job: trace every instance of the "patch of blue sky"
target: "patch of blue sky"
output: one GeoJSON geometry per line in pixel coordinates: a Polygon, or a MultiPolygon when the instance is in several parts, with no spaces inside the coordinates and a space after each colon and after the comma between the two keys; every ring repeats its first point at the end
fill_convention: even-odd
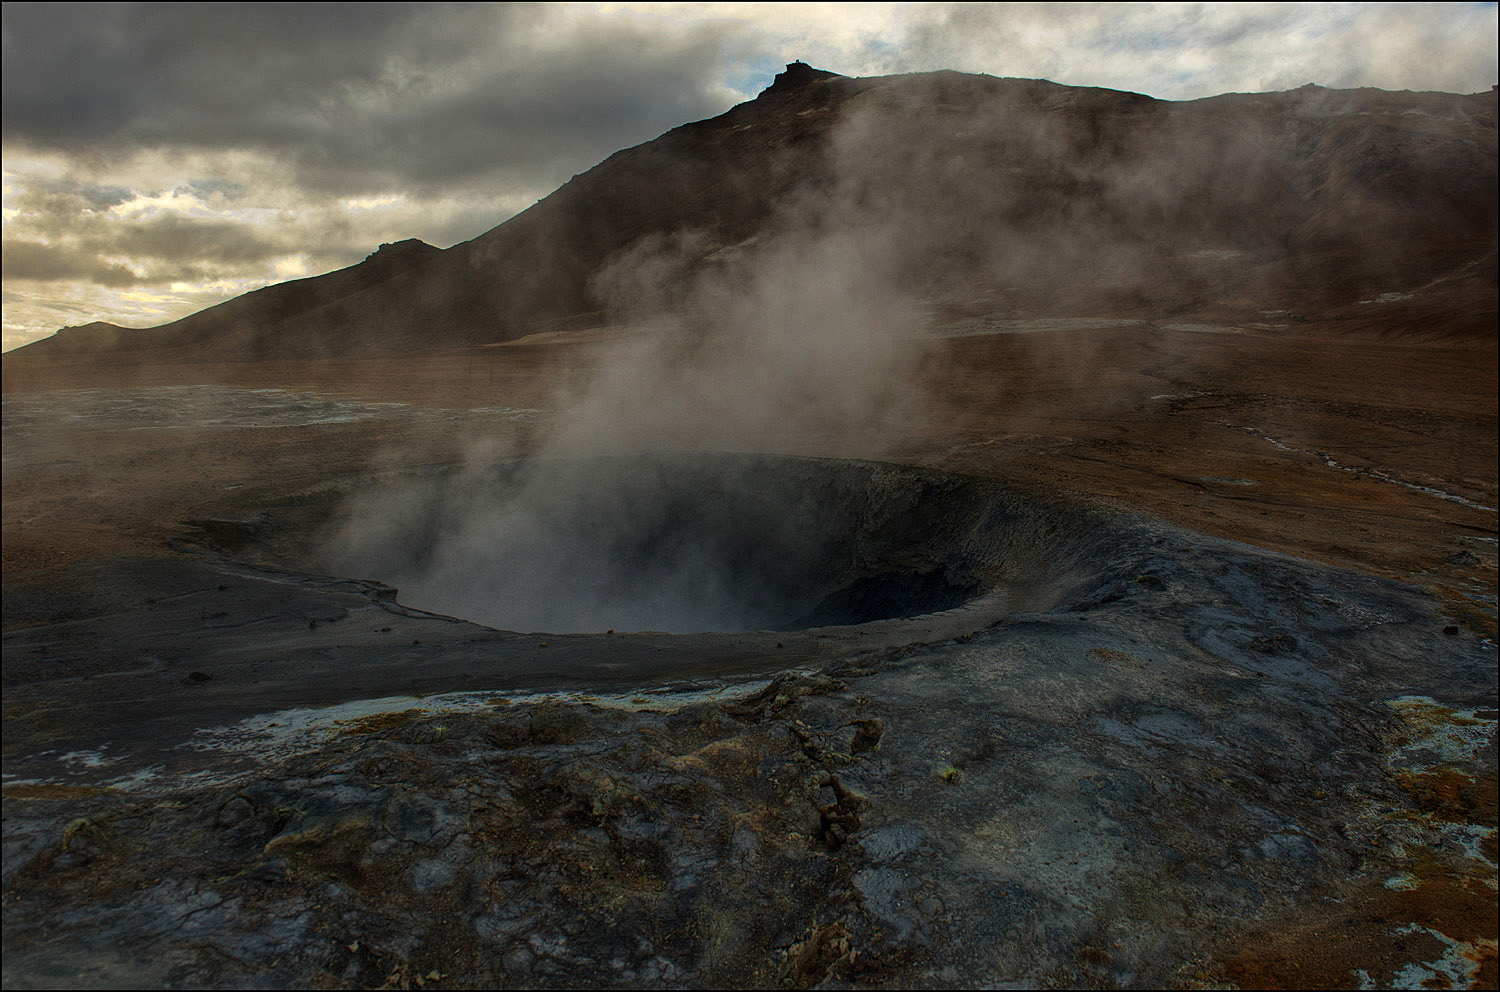
{"type": "Polygon", "coordinates": [[[227,199],[234,200],[244,195],[246,188],[244,183],[223,179],[199,179],[195,178],[188,181],[182,185],[181,189],[200,199],[207,199],[216,193],[221,194],[227,199]]]}
{"type": "Polygon", "coordinates": [[[71,194],[79,197],[95,208],[104,209],[127,201],[136,195],[135,191],[119,185],[95,184],[79,180],[69,175],[55,177],[32,175],[27,175],[25,180],[38,186],[49,193],[71,194]]]}
{"type": "Polygon", "coordinates": [[[755,58],[747,62],[734,62],[727,66],[724,81],[732,90],[748,97],[753,96],[763,90],[772,83],[774,76],[784,70],[785,64],[777,55],[767,54],[755,58]]]}

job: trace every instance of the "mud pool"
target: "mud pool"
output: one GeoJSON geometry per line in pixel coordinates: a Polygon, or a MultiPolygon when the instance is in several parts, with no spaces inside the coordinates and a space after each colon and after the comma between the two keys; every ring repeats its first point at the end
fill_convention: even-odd
{"type": "Polygon", "coordinates": [[[993,619],[1011,610],[1046,608],[1074,578],[1064,546],[1098,523],[1067,503],[1009,492],[999,484],[880,464],[738,455],[676,454],[438,468],[422,477],[363,482],[334,517],[333,536],[306,553],[334,573],[373,576],[400,589],[403,603],[501,628],[555,632],[661,630],[669,632],[787,630],[853,625],[966,609],[993,619]]]}

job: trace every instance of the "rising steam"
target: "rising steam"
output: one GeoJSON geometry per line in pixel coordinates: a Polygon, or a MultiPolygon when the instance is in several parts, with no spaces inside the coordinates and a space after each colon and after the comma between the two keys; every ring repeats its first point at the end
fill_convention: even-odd
{"type": "MultiPolygon", "coordinates": [[[[475,457],[438,507],[429,496],[383,490],[356,501],[328,552],[332,568],[394,582],[404,601],[514,629],[727,629],[774,622],[787,583],[760,578],[771,562],[804,562],[799,521],[823,512],[815,490],[786,491],[745,470],[696,474],[694,494],[668,481],[684,452],[743,451],[881,456],[881,442],[919,424],[927,404],[919,384],[920,332],[934,303],[959,304],[973,312],[1138,313],[1213,296],[1261,293],[1250,281],[1274,279],[1294,237],[1330,238],[1350,204],[1380,192],[1360,173],[1323,206],[1328,223],[1312,224],[1303,167],[1331,109],[1318,94],[1284,95],[1285,126],[1250,103],[1225,106],[1223,121],[1205,130],[1205,116],[1136,96],[1029,81],[938,73],[871,86],[851,79],[826,83],[830,101],[787,115],[836,114],[816,164],[775,196],[771,218],[733,244],[705,202],[702,228],[648,233],[594,274],[592,291],[632,333],[623,335],[586,391],[566,399],[547,446],[528,465],[506,468],[475,457]]],[[[744,117],[773,145],[789,133],[774,100],[744,117]]],[[[1087,375],[1087,355],[1070,355],[1070,365],[1087,375]]]]}
{"type": "Polygon", "coordinates": [[[899,275],[909,217],[869,212],[853,185],[789,196],[770,228],[748,244],[723,247],[694,232],[645,239],[611,261],[594,279],[595,290],[615,314],[641,328],[620,341],[584,394],[572,399],[543,452],[509,471],[477,457],[436,506],[427,490],[385,491],[360,499],[328,551],[331,566],[347,573],[375,575],[402,588],[402,601],[519,630],[724,630],[791,620],[797,607],[784,602],[788,554],[805,570],[826,549],[798,547],[821,512],[815,492],[790,490],[743,466],[697,474],[693,497],[667,475],[683,471],[673,454],[730,450],[792,452],[848,446],[864,450],[919,417],[923,400],[914,383],[918,310],[899,275]]]}

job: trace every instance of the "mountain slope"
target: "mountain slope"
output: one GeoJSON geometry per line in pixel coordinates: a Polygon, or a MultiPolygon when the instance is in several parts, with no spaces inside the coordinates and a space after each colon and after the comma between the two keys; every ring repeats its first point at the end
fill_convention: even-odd
{"type": "Polygon", "coordinates": [[[1460,279],[1480,302],[1493,295],[1497,216],[1496,93],[1459,95],[1317,88],[1172,103],[1129,93],[947,72],[853,80],[795,63],[756,99],[612,156],[483,236],[442,251],[414,241],[386,247],[351,268],[262,289],[158,328],[138,332],[97,325],[67,331],[7,356],[144,352],[156,360],[391,353],[498,342],[539,331],[594,326],[622,317],[620,295],[605,274],[621,256],[656,253],[655,286],[629,294],[631,315],[674,300],[672,289],[703,269],[753,265],[756,243],[791,232],[842,226],[854,236],[889,243],[887,277],[914,299],[961,312],[1187,312],[1206,306],[1336,308],[1379,293],[1405,293],[1437,281],[1460,279]]]}

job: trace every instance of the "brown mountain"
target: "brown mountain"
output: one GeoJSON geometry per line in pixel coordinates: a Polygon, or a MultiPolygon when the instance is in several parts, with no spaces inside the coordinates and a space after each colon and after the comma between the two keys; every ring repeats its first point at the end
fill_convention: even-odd
{"type": "Polygon", "coordinates": [[[600,274],[626,251],[660,253],[655,290],[631,307],[669,305],[672,289],[705,268],[750,265],[764,240],[843,225],[855,237],[889,243],[888,279],[941,313],[1187,313],[1218,306],[1333,313],[1368,297],[1422,290],[1460,295],[1493,328],[1497,217],[1496,96],[1306,88],[1173,103],[1131,93],[949,72],[853,79],[794,63],[754,100],[616,154],[488,233],[443,251],[414,240],[384,246],[354,267],[261,289],[155,329],[131,331],[100,323],[65,329],[6,358],[98,355],[155,360],[397,353],[511,340],[538,331],[592,327],[620,318],[620,300],[600,274]]]}

